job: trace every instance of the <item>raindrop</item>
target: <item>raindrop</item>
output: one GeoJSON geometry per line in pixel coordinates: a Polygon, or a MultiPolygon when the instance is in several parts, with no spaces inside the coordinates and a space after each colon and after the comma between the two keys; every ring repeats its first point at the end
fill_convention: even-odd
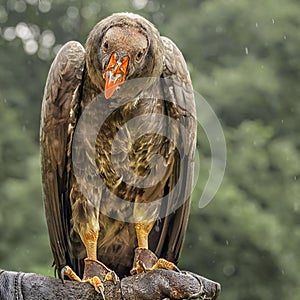
{"type": "Polygon", "coordinates": [[[5,23],[7,20],[8,16],[7,12],[3,6],[0,6],[0,23],[5,23]]]}
{"type": "Polygon", "coordinates": [[[81,9],[81,15],[84,17],[82,18],[88,19],[92,17],[93,16],[93,12],[90,8],[89,6],[86,6],[81,9]]]}
{"type": "Polygon", "coordinates": [[[145,8],[146,4],[147,6],[148,0],[132,0],[132,5],[135,9],[140,10],[144,8],[145,8]]]}
{"type": "Polygon", "coordinates": [[[229,263],[227,263],[223,268],[223,273],[227,276],[232,276],[234,274],[235,270],[235,266],[233,264],[229,263]]]}
{"type": "Polygon", "coordinates": [[[41,47],[38,52],[38,57],[43,60],[47,60],[50,56],[50,52],[49,48],[47,48],[41,47]]]}
{"type": "Polygon", "coordinates": [[[32,24],[31,26],[30,24],[30,28],[29,26],[31,32],[36,40],[37,39],[38,39],[40,35],[40,30],[39,26],[38,26],[34,24],[32,24]]]}
{"type": "Polygon", "coordinates": [[[43,13],[46,13],[50,11],[51,9],[51,2],[50,2],[47,0],[40,0],[38,6],[39,10],[43,13]]]}
{"type": "Polygon", "coordinates": [[[62,45],[60,44],[58,44],[54,46],[53,49],[54,54],[56,55],[62,47],[62,45]]]}
{"type": "Polygon", "coordinates": [[[47,48],[51,48],[54,45],[55,41],[55,37],[52,31],[50,30],[45,30],[42,34],[40,38],[40,43],[41,43],[43,47],[47,48]]]}
{"type": "Polygon", "coordinates": [[[21,0],[22,1],[16,1],[14,5],[14,8],[16,12],[21,13],[25,11],[26,9],[26,4],[25,2],[21,0]]]}
{"type": "Polygon", "coordinates": [[[7,41],[11,41],[15,39],[16,35],[16,32],[14,27],[9,27],[5,28],[3,35],[3,36],[7,41]]]}
{"type": "Polygon", "coordinates": [[[159,11],[161,7],[164,8],[165,8],[165,5],[164,4],[160,5],[161,4],[157,1],[153,1],[151,0],[149,1],[148,1],[146,9],[147,11],[153,13],[159,11]]]}
{"type": "Polygon", "coordinates": [[[283,38],[285,41],[287,39],[286,35],[284,35],[283,38]]]}
{"type": "Polygon", "coordinates": [[[255,25],[257,29],[258,27],[259,26],[257,22],[256,21],[255,25]]]}
{"type": "Polygon", "coordinates": [[[78,8],[74,6],[70,6],[69,8],[68,6],[67,13],[66,11],[68,17],[72,19],[76,19],[78,17],[79,13],[79,12],[78,8]]]}
{"type": "Polygon", "coordinates": [[[276,19],[272,18],[272,24],[275,24],[275,20],[276,19]]]}
{"type": "Polygon", "coordinates": [[[32,55],[36,53],[38,49],[38,44],[35,40],[31,39],[27,41],[24,44],[24,50],[28,53],[26,54],[32,55]]]}
{"type": "Polygon", "coordinates": [[[90,19],[89,18],[94,16],[98,14],[99,13],[101,9],[101,5],[98,3],[91,3],[90,5],[83,7],[81,11],[81,15],[86,19],[90,19]]]}
{"type": "Polygon", "coordinates": [[[165,15],[161,12],[158,12],[153,15],[153,19],[156,24],[163,24],[165,19],[165,15]]]}
{"type": "Polygon", "coordinates": [[[26,0],[27,3],[31,5],[36,5],[38,2],[38,0],[26,0]]]}
{"type": "Polygon", "coordinates": [[[5,1],[7,2],[6,5],[7,10],[12,11],[10,10],[14,10],[14,7],[15,1],[11,0],[9,1],[5,1]]]}
{"type": "Polygon", "coordinates": [[[247,47],[245,47],[245,52],[247,56],[249,53],[249,51],[247,47]]]}
{"type": "Polygon", "coordinates": [[[226,241],[226,245],[228,246],[229,245],[229,241],[227,239],[226,241]]]}
{"type": "Polygon", "coordinates": [[[281,118],[281,124],[285,123],[284,122],[283,118],[282,120],[281,118]]]}
{"type": "Polygon", "coordinates": [[[33,36],[29,28],[26,23],[22,22],[21,22],[17,24],[16,29],[16,35],[23,40],[33,39],[32,38],[33,36]]]}

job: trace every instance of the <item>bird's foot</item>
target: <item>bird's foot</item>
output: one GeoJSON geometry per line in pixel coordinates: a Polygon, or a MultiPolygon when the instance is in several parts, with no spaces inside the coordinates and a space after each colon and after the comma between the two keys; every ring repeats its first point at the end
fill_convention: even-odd
{"type": "Polygon", "coordinates": [[[68,266],[65,266],[61,271],[61,279],[65,276],[69,277],[71,280],[81,282],[86,282],[92,285],[97,292],[101,294],[103,299],[105,299],[104,292],[104,287],[103,283],[107,281],[112,281],[115,285],[119,280],[119,279],[115,272],[106,267],[103,263],[99,262],[99,261],[86,258],[85,261],[85,265],[83,279],[80,279],[78,275],[68,266]]]}
{"type": "Polygon", "coordinates": [[[162,258],[160,258],[151,268],[151,270],[162,269],[175,270],[173,271],[180,272],[179,268],[173,263],[169,261],[162,258]]]}
{"type": "Polygon", "coordinates": [[[94,276],[89,278],[81,279],[79,277],[69,266],[65,266],[61,271],[61,277],[64,284],[64,277],[66,276],[73,281],[84,282],[88,283],[93,286],[96,291],[101,294],[103,299],[105,299],[104,292],[104,287],[102,282],[98,276],[94,276]]]}
{"type": "Polygon", "coordinates": [[[150,250],[145,248],[136,248],[135,253],[134,262],[132,270],[130,271],[131,275],[137,274],[145,272],[149,270],[164,269],[174,270],[175,271],[180,272],[180,271],[177,266],[173,263],[162,258],[158,259],[156,255],[150,250]]]}
{"type": "Polygon", "coordinates": [[[103,299],[105,299],[104,292],[104,287],[103,283],[107,281],[111,281],[115,284],[120,281],[118,277],[115,272],[111,270],[107,267],[101,262],[97,260],[86,258],[84,261],[85,265],[84,269],[83,280],[81,281],[90,283],[95,289],[98,293],[101,293],[103,299]]]}
{"type": "Polygon", "coordinates": [[[93,277],[82,280],[81,282],[85,282],[88,283],[93,286],[96,291],[101,294],[103,299],[105,299],[104,292],[104,287],[103,283],[98,276],[93,276],[93,277]]]}
{"type": "Polygon", "coordinates": [[[65,276],[66,276],[73,281],[77,281],[80,282],[82,281],[78,276],[69,266],[65,266],[64,269],[63,267],[60,273],[61,277],[63,283],[65,283],[65,279],[64,281],[65,276]]]}
{"type": "Polygon", "coordinates": [[[118,277],[115,272],[109,269],[106,265],[101,262],[97,260],[86,258],[84,261],[85,265],[84,269],[83,280],[97,276],[103,281],[111,281],[115,284],[120,281],[118,277]]]}

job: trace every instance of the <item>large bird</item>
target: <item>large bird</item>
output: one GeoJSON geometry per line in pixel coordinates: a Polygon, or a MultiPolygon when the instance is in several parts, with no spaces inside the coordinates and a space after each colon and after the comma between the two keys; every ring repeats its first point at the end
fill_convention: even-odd
{"type": "Polygon", "coordinates": [[[141,16],[130,13],[117,13],[102,20],[91,30],[84,49],[80,43],[73,41],[67,43],[61,48],[53,62],[48,75],[42,104],[40,133],[44,200],[47,223],[55,265],[62,280],[65,275],[79,281],[82,276],[97,288],[102,286],[103,278],[89,273],[88,263],[96,262],[103,267],[107,273],[104,280],[114,279],[114,273],[121,277],[159,267],[175,269],[186,232],[190,203],[196,135],[195,105],[191,81],[184,58],[172,40],[161,36],[155,27],[141,16]],[[154,260],[150,253],[155,253],[159,260],[154,260]]]}

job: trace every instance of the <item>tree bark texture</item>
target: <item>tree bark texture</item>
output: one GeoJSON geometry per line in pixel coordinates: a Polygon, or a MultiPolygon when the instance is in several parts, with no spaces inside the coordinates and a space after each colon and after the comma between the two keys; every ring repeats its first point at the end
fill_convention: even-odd
{"type": "MultiPolygon", "coordinates": [[[[130,276],[125,278],[115,284],[112,282],[104,282],[104,290],[105,300],[149,300],[172,299],[209,299],[214,300],[218,297],[220,290],[220,284],[193,273],[187,272],[177,272],[161,269],[130,276]]],[[[102,300],[101,294],[97,293],[90,284],[72,281],[66,281],[64,284],[58,279],[47,277],[40,275],[31,273],[15,272],[0,270],[0,300],[55,300],[59,299],[80,300],[102,300]]]]}

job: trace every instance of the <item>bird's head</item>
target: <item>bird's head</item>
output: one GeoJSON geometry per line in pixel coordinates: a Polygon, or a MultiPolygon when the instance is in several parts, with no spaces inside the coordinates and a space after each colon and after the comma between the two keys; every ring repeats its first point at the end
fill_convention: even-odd
{"type": "Polygon", "coordinates": [[[90,34],[86,44],[86,51],[87,67],[90,78],[99,89],[103,91],[106,99],[111,98],[115,92],[125,80],[130,79],[148,77],[159,77],[162,71],[163,63],[163,46],[158,32],[152,24],[145,19],[135,14],[123,13],[115,14],[103,20],[96,25],[90,34]]]}

